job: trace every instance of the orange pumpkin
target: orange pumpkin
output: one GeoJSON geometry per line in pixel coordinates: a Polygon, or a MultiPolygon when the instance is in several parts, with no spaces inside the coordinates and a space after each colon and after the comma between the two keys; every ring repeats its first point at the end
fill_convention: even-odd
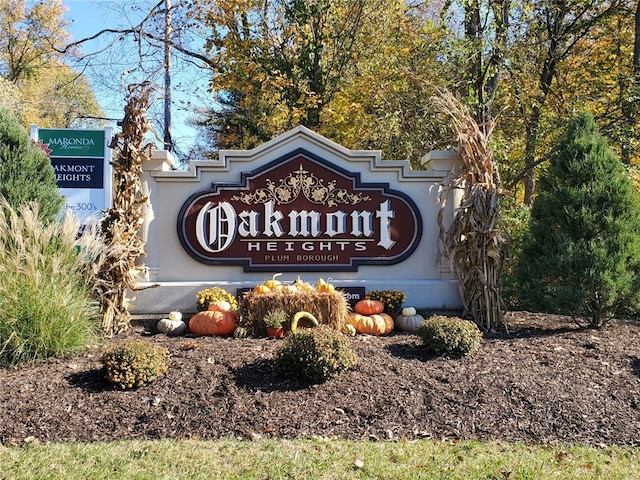
{"type": "Polygon", "coordinates": [[[364,315],[356,312],[350,314],[348,318],[348,323],[354,326],[357,333],[375,335],[384,335],[390,333],[394,328],[394,320],[390,315],[383,313],[364,315]]]}
{"type": "Polygon", "coordinates": [[[384,305],[381,301],[370,299],[364,299],[356,303],[354,307],[355,312],[365,315],[378,314],[384,312],[384,305]]]}
{"type": "Polygon", "coordinates": [[[216,302],[211,302],[209,305],[208,310],[213,311],[218,311],[227,312],[231,311],[231,305],[229,302],[223,301],[214,301],[216,302]]]}
{"type": "Polygon", "coordinates": [[[222,336],[232,334],[237,325],[237,317],[235,312],[215,310],[200,311],[192,317],[189,322],[189,330],[193,333],[199,335],[217,335],[222,336]]]}

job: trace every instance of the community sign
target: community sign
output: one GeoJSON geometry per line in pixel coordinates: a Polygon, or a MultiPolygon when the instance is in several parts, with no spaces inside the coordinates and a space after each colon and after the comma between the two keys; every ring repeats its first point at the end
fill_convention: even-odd
{"type": "Polygon", "coordinates": [[[108,146],[112,135],[112,128],[101,130],[49,129],[40,129],[36,126],[31,127],[31,136],[33,140],[39,142],[50,158],[60,192],[66,198],[65,211],[74,213],[85,224],[100,217],[102,211],[108,209],[111,203],[111,150],[108,146]]]}

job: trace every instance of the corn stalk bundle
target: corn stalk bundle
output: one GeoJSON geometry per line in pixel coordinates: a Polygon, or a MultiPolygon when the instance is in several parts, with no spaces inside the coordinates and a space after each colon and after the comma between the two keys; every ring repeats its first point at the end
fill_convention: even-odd
{"type": "Polygon", "coordinates": [[[498,230],[500,215],[499,209],[500,179],[493,158],[493,152],[487,144],[494,124],[486,125],[486,133],[482,131],[467,109],[449,92],[441,92],[431,100],[439,110],[450,118],[458,141],[458,154],[463,163],[462,169],[441,193],[440,210],[438,216],[442,254],[451,261],[453,271],[457,278],[464,309],[464,315],[472,318],[475,323],[485,330],[507,328],[504,316],[504,303],[502,297],[502,271],[504,264],[504,253],[502,249],[507,237],[498,230]],[[444,225],[443,218],[446,194],[454,189],[462,189],[463,193],[460,206],[456,209],[452,223],[447,230],[444,225]]]}
{"type": "Polygon", "coordinates": [[[130,85],[121,132],[115,135],[110,146],[115,150],[113,165],[114,197],[112,207],[107,210],[100,223],[99,228],[108,247],[105,256],[102,260],[97,288],[101,305],[102,325],[105,334],[112,335],[127,329],[130,323],[129,305],[126,295],[126,289],[136,290],[135,278],[138,271],[136,259],[145,254],[144,243],[138,233],[143,221],[143,205],[147,200],[141,185],[142,162],[150,158],[152,145],[144,140],[145,134],[151,129],[146,116],[152,90],[148,82],[135,85],[130,85]]]}
{"type": "MultiPolygon", "coordinates": [[[[349,305],[343,292],[337,291],[331,292],[309,292],[288,294],[279,292],[260,294],[252,292],[247,293],[240,299],[239,310],[241,315],[248,326],[254,328],[264,328],[264,318],[269,311],[277,309],[285,310],[290,320],[298,311],[306,311],[314,315],[320,324],[327,325],[337,330],[341,330],[347,320],[349,312],[349,305]]],[[[286,322],[284,327],[289,328],[290,323],[286,322]]]]}

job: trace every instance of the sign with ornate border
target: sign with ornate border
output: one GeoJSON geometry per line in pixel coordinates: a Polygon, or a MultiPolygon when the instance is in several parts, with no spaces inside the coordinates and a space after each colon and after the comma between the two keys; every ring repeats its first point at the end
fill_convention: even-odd
{"type": "Polygon", "coordinates": [[[361,182],[359,173],[350,172],[303,149],[298,149],[251,172],[243,172],[239,184],[213,183],[211,188],[191,195],[183,205],[178,215],[177,232],[181,245],[190,256],[200,263],[214,265],[242,265],[245,271],[356,271],[360,265],[388,265],[402,262],[415,250],[422,236],[422,222],[418,208],[407,195],[389,188],[388,184],[361,182]]]}

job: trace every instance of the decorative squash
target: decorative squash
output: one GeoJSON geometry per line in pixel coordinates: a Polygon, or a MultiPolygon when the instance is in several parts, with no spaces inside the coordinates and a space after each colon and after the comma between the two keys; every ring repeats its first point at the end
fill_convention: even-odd
{"type": "Polygon", "coordinates": [[[357,333],[355,328],[352,324],[348,323],[347,323],[343,326],[342,331],[342,333],[349,336],[353,336],[357,333]]]}
{"type": "Polygon", "coordinates": [[[254,292],[258,294],[266,294],[271,293],[271,289],[265,285],[263,284],[259,284],[254,288],[254,292]]]}
{"type": "Polygon", "coordinates": [[[231,311],[231,305],[229,302],[223,301],[217,301],[210,303],[208,309],[210,311],[216,311],[227,312],[231,311]]]}
{"type": "Polygon", "coordinates": [[[245,327],[237,326],[234,331],[233,333],[233,337],[237,339],[242,339],[247,338],[248,334],[247,328],[245,327]]]}
{"type": "Polygon", "coordinates": [[[384,335],[390,333],[394,328],[394,321],[392,317],[385,313],[380,313],[369,315],[364,315],[356,312],[350,314],[348,318],[348,323],[354,326],[357,333],[375,335],[384,335]]]}
{"type": "Polygon", "coordinates": [[[237,324],[237,317],[235,312],[214,310],[208,310],[197,313],[190,319],[189,326],[189,330],[193,333],[199,335],[219,335],[221,336],[233,334],[237,324]]]}
{"type": "Polygon", "coordinates": [[[377,300],[369,299],[364,299],[356,303],[354,307],[355,312],[365,315],[378,314],[384,312],[384,306],[383,302],[377,300]]]}
{"type": "Polygon", "coordinates": [[[293,334],[297,329],[297,325],[300,319],[305,318],[309,320],[314,326],[318,326],[318,320],[314,315],[309,312],[305,311],[298,311],[294,316],[291,322],[290,329],[293,334]]]}
{"type": "Polygon", "coordinates": [[[416,332],[418,328],[425,320],[422,316],[416,313],[416,309],[412,307],[407,307],[402,310],[402,314],[396,317],[395,322],[395,327],[399,330],[410,332],[416,332]]]}
{"type": "Polygon", "coordinates": [[[187,327],[185,323],[181,319],[175,320],[168,318],[164,318],[157,322],[157,330],[161,333],[163,333],[169,336],[176,336],[180,335],[185,332],[187,327]]]}
{"type": "Polygon", "coordinates": [[[276,276],[277,277],[283,274],[279,273],[273,275],[272,279],[266,281],[262,284],[265,286],[271,291],[278,291],[281,289],[282,285],[280,281],[276,280],[276,276]]]}
{"type": "Polygon", "coordinates": [[[298,275],[298,277],[293,284],[297,289],[298,291],[303,292],[309,292],[313,290],[314,290],[314,288],[310,283],[306,282],[304,282],[298,275]]]}
{"type": "Polygon", "coordinates": [[[318,292],[329,293],[331,293],[335,291],[335,286],[321,278],[319,278],[317,284],[316,288],[318,292]]]}
{"type": "Polygon", "coordinates": [[[295,284],[289,284],[282,286],[282,290],[281,288],[282,293],[287,294],[296,294],[298,291],[298,289],[295,284]]]}

